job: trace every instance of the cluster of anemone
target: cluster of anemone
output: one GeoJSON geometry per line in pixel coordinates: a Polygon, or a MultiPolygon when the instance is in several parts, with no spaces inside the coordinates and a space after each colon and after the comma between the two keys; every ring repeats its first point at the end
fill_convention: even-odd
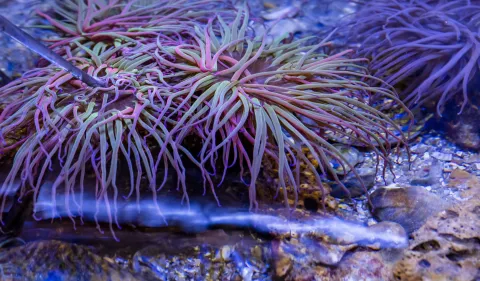
{"type": "Polygon", "coordinates": [[[351,31],[349,40],[360,43],[358,55],[371,59],[370,67],[373,75],[382,79],[399,90],[402,100],[411,108],[421,105],[435,104],[439,115],[448,101],[457,97],[461,99],[461,112],[468,102],[468,96],[473,79],[477,79],[480,72],[480,1],[462,0],[447,1],[441,0],[396,0],[367,2],[353,17],[348,27],[351,31]]]}
{"type": "Polygon", "coordinates": [[[64,37],[54,40],[55,44],[51,45],[52,48],[70,43],[75,40],[104,41],[115,39],[122,41],[128,41],[136,43],[139,39],[146,40],[159,37],[168,40],[173,37],[182,41],[182,35],[192,22],[206,22],[211,15],[213,10],[217,13],[224,13],[228,16],[231,12],[225,12],[226,2],[221,0],[160,0],[156,1],[148,0],[112,0],[106,1],[94,0],[88,1],[74,0],[58,1],[52,3],[54,14],[52,15],[37,11],[39,15],[47,20],[49,24],[59,31],[64,37]]]}
{"type": "MultiPolygon", "coordinates": [[[[186,10],[172,0],[149,6],[141,1],[71,1],[64,2],[56,11],[62,21],[45,16],[66,35],[51,46],[54,50],[91,75],[105,82],[105,87],[89,87],[53,65],[39,67],[0,89],[0,154],[13,156],[13,164],[7,178],[0,186],[3,211],[8,195],[20,180],[19,199],[31,193],[36,202],[46,174],[59,168],[52,185],[52,218],[56,215],[56,197],[62,192],[68,214],[75,224],[76,213],[82,218],[83,193],[94,192],[98,204],[106,204],[111,230],[117,221],[117,201],[132,197],[138,201],[145,185],[157,203],[157,194],[166,184],[169,171],[176,173],[184,201],[189,202],[186,188],[184,158],[193,163],[202,171],[205,193],[209,188],[215,197],[216,176],[224,177],[231,166],[239,165],[248,190],[251,208],[257,207],[256,185],[264,158],[274,159],[278,166],[278,191],[283,191],[287,205],[287,186],[293,186],[295,196],[300,182],[300,163],[307,166],[315,176],[319,190],[323,178],[331,174],[339,181],[330,164],[333,159],[345,166],[351,165],[333,144],[333,140],[369,148],[376,153],[379,162],[384,162],[384,172],[391,164],[389,156],[396,146],[407,142],[399,126],[383,112],[371,105],[371,100],[386,99],[402,106],[395,93],[387,87],[371,86],[378,81],[362,66],[363,60],[348,57],[349,51],[333,54],[325,52],[328,42],[308,46],[307,39],[287,43],[281,38],[270,39],[266,34],[257,34],[251,29],[248,11],[244,5],[233,12],[206,17],[207,13],[202,7],[207,1],[187,1],[191,8],[186,10]],[[120,187],[117,181],[120,163],[124,163],[131,180],[128,188],[120,187]],[[194,137],[202,144],[199,153],[192,153],[188,148],[187,137],[194,137]],[[95,186],[85,185],[85,177],[94,173],[95,186]],[[168,30],[169,22],[175,27],[168,30]],[[309,150],[309,158],[303,152],[309,150]]],[[[161,220],[161,211],[157,204],[158,215],[161,220]]]]}

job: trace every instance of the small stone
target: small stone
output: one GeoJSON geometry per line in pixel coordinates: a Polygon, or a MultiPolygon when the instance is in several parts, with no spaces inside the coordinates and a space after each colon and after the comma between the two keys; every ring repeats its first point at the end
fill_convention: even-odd
{"type": "Polygon", "coordinates": [[[394,161],[395,163],[400,165],[401,164],[403,163],[403,158],[399,157],[400,158],[395,158],[394,161]]]}
{"type": "Polygon", "coordinates": [[[465,163],[478,163],[476,162],[480,163],[480,154],[477,153],[472,155],[471,156],[466,159],[465,158],[465,163]]]}
{"type": "Polygon", "coordinates": [[[337,174],[342,175],[344,174],[344,168],[347,173],[351,171],[349,166],[354,167],[364,161],[364,158],[360,151],[353,147],[344,145],[336,144],[338,145],[334,145],[334,146],[342,155],[347,161],[349,165],[348,166],[345,162],[343,166],[337,160],[333,159],[330,162],[331,167],[334,169],[337,174]]]}
{"type": "Polygon", "coordinates": [[[343,199],[349,197],[354,198],[360,197],[365,194],[365,190],[370,190],[374,186],[375,180],[375,169],[360,168],[356,170],[361,179],[356,177],[353,173],[349,173],[346,178],[342,181],[347,190],[344,189],[339,183],[333,182],[329,184],[332,190],[329,194],[335,198],[343,199]],[[363,186],[361,185],[363,181],[363,186]]]}
{"type": "Polygon", "coordinates": [[[329,209],[334,210],[338,209],[339,204],[338,203],[336,199],[331,196],[328,196],[326,199],[326,205],[329,209]]]}
{"type": "Polygon", "coordinates": [[[412,146],[410,150],[414,153],[417,154],[423,154],[427,152],[429,147],[430,146],[428,146],[424,144],[417,144],[413,146],[412,146]]]}
{"type": "Polygon", "coordinates": [[[428,186],[433,185],[438,183],[439,179],[443,178],[442,177],[443,171],[443,167],[442,163],[438,160],[435,159],[431,162],[430,166],[418,171],[415,174],[410,183],[411,185],[422,186],[428,186]]]}
{"type": "Polygon", "coordinates": [[[221,256],[224,261],[229,261],[233,250],[232,247],[227,245],[228,246],[223,246],[221,250],[221,256]]]}
{"type": "Polygon", "coordinates": [[[480,163],[474,163],[474,165],[475,169],[480,171],[480,163]]]}
{"type": "Polygon", "coordinates": [[[465,183],[472,177],[471,174],[466,171],[465,171],[462,169],[456,169],[452,171],[449,178],[449,186],[456,187],[458,187],[457,188],[461,186],[465,183]]]}
{"type": "Polygon", "coordinates": [[[443,171],[446,172],[451,172],[456,169],[464,170],[466,168],[464,167],[452,162],[446,162],[448,163],[444,163],[443,171]]]}
{"type": "Polygon", "coordinates": [[[290,256],[284,252],[282,248],[282,243],[284,242],[275,241],[273,242],[272,243],[273,259],[274,269],[274,273],[276,278],[284,278],[291,271],[293,264],[293,262],[290,256]]]}
{"type": "Polygon", "coordinates": [[[263,13],[262,16],[265,20],[274,20],[288,18],[294,17],[299,11],[299,8],[295,6],[292,5],[290,6],[275,8],[273,8],[268,11],[263,13]]]}
{"type": "Polygon", "coordinates": [[[408,237],[406,232],[404,228],[399,224],[394,222],[388,221],[383,221],[368,227],[368,229],[376,233],[381,233],[380,237],[376,241],[375,246],[382,248],[404,248],[408,246],[408,237]],[[385,237],[387,239],[381,239],[385,237]]]}
{"type": "Polygon", "coordinates": [[[453,155],[449,153],[433,152],[432,155],[432,157],[442,161],[451,161],[453,159],[453,155]]]}

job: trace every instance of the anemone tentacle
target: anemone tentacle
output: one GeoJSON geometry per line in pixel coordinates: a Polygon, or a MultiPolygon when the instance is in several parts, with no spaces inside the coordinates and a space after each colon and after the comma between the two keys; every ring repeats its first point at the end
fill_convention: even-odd
{"type": "Polygon", "coordinates": [[[462,100],[460,113],[468,102],[469,83],[480,73],[480,32],[478,28],[480,24],[480,1],[461,0],[449,1],[438,0],[416,1],[397,0],[395,1],[378,1],[367,4],[354,15],[347,28],[354,26],[355,33],[348,35],[351,41],[361,43],[359,55],[372,59],[370,68],[375,76],[383,79],[388,83],[400,89],[401,98],[411,108],[431,102],[435,103],[437,107],[437,112],[440,116],[445,104],[454,97],[461,96],[462,100]]]}
{"type": "MultiPolygon", "coordinates": [[[[89,48],[79,44],[72,52],[74,57],[87,48],[91,64],[78,65],[90,74],[107,81],[108,86],[104,88],[90,88],[74,79],[71,75],[52,66],[37,69],[24,78],[7,85],[0,89],[1,110],[0,117],[0,130],[2,137],[0,153],[5,154],[17,145],[12,169],[1,186],[2,201],[1,210],[5,208],[7,196],[19,177],[21,182],[20,199],[32,191],[35,203],[40,189],[45,182],[45,176],[55,165],[60,167],[60,171],[53,184],[52,201],[52,217],[56,216],[56,204],[57,188],[62,186],[65,194],[65,203],[68,215],[74,221],[70,203],[74,204],[80,217],[82,213],[82,199],[85,188],[83,182],[87,166],[93,169],[96,179],[96,196],[99,201],[104,200],[109,210],[110,224],[116,221],[117,198],[120,192],[116,182],[118,170],[118,161],[121,157],[127,163],[131,184],[127,199],[134,193],[139,201],[141,177],[145,174],[153,197],[156,201],[157,192],[166,182],[166,173],[160,186],[157,186],[157,162],[167,163],[179,176],[184,198],[188,201],[185,184],[185,173],[180,156],[181,145],[165,138],[168,132],[164,124],[153,124],[164,103],[160,95],[162,83],[150,83],[154,80],[161,79],[158,72],[149,70],[155,59],[147,54],[143,55],[117,56],[119,49],[111,46],[111,56],[103,59],[100,54],[100,48],[89,48]],[[156,155],[151,152],[152,143],[160,147],[165,146],[169,148],[156,155]],[[32,132],[15,139],[15,133],[22,130],[32,132]],[[7,140],[16,139],[16,143],[7,145],[7,140]],[[111,209],[108,201],[113,195],[113,204],[111,209]]],[[[175,122],[164,118],[165,122],[175,122]]]]}
{"type": "MultiPolygon", "coordinates": [[[[326,195],[321,183],[328,174],[340,181],[330,163],[332,159],[356,173],[354,168],[333,144],[339,141],[372,149],[385,164],[383,174],[392,164],[388,156],[399,146],[407,142],[401,128],[382,111],[374,106],[374,101],[385,99],[409,111],[390,88],[384,88],[381,80],[369,74],[363,65],[365,59],[350,58],[350,50],[331,55],[324,50],[331,44],[327,39],[316,45],[307,45],[308,39],[287,43],[281,37],[269,41],[266,35],[252,32],[247,7],[241,7],[233,16],[220,13],[209,17],[206,10],[183,14],[179,2],[169,1],[151,2],[143,9],[133,1],[68,0],[56,11],[64,18],[59,21],[47,17],[56,27],[62,29],[66,36],[51,47],[89,74],[106,82],[106,87],[91,88],[52,65],[39,68],[0,89],[0,154],[14,153],[13,166],[6,180],[0,187],[3,209],[16,180],[20,180],[20,198],[32,193],[35,202],[50,170],[61,168],[52,183],[52,219],[56,216],[56,197],[63,191],[68,216],[75,224],[75,217],[82,216],[86,174],[93,175],[97,211],[101,203],[106,205],[110,230],[119,225],[117,215],[117,199],[135,197],[138,205],[144,181],[154,199],[166,183],[169,169],[176,173],[184,201],[189,202],[182,156],[200,168],[204,181],[204,194],[208,186],[216,198],[215,185],[223,181],[228,169],[237,164],[241,167],[241,179],[247,184],[251,208],[257,208],[256,188],[264,159],[269,157],[277,162],[279,183],[277,188],[288,205],[288,187],[298,196],[300,166],[305,165],[313,174],[324,199],[326,195]],[[196,156],[189,150],[187,139],[192,136],[203,143],[196,156]],[[117,176],[124,169],[129,174],[130,188],[120,188],[117,176]],[[157,179],[160,169],[165,169],[161,183],[157,179]],[[222,170],[220,182],[215,181],[220,166],[222,170]],[[306,126],[305,119],[315,124],[306,126]],[[126,166],[118,167],[121,159],[126,166]],[[312,156],[304,155],[306,148],[312,156]],[[167,16],[170,11],[176,20],[167,16]],[[372,86],[379,81],[383,86],[372,86]]],[[[197,7],[217,1],[185,1],[197,7]]]]}
{"type": "MultiPolygon", "coordinates": [[[[321,163],[321,174],[333,173],[328,160],[333,158],[344,164],[349,165],[342,155],[330,142],[332,138],[345,140],[352,144],[370,147],[389,165],[388,155],[392,149],[389,141],[393,138],[405,145],[406,141],[398,125],[385,114],[368,104],[371,97],[391,99],[404,107],[394,92],[383,88],[369,85],[377,78],[369,75],[359,63],[361,60],[345,57],[346,52],[330,56],[320,51],[327,43],[310,46],[302,46],[297,43],[283,44],[278,40],[268,43],[265,36],[256,38],[246,35],[249,19],[247,9],[239,9],[236,19],[227,26],[220,15],[205,26],[196,27],[193,41],[189,44],[161,48],[155,52],[156,58],[164,65],[184,74],[169,82],[176,90],[168,97],[167,104],[177,100],[177,110],[187,108],[181,112],[181,118],[171,130],[168,138],[175,138],[177,143],[191,133],[203,138],[203,146],[200,153],[200,163],[213,169],[210,174],[215,174],[215,163],[218,158],[218,153],[222,153],[221,159],[228,159],[232,147],[244,139],[254,147],[251,154],[244,152],[237,154],[239,160],[247,163],[251,180],[250,184],[251,207],[256,207],[255,183],[260,170],[264,153],[278,159],[281,188],[285,188],[287,184],[295,187],[299,185],[292,169],[293,162],[287,156],[287,152],[292,152],[299,157],[303,154],[302,147],[308,147],[317,163],[321,163]],[[308,117],[326,132],[322,135],[318,134],[301,122],[300,117],[308,117]],[[199,129],[196,124],[202,124],[199,129]]],[[[303,158],[314,172],[320,184],[321,177],[309,159],[303,158]]],[[[173,118],[174,110],[168,117],[173,118]]]]}
{"type": "Polygon", "coordinates": [[[40,11],[36,12],[44,18],[55,28],[64,34],[65,38],[55,39],[53,47],[68,44],[73,40],[90,41],[103,40],[107,38],[114,39],[119,39],[131,42],[138,42],[139,38],[155,38],[159,36],[166,40],[170,40],[169,34],[174,36],[176,40],[183,40],[182,33],[191,27],[191,22],[206,22],[213,9],[217,13],[224,13],[226,2],[219,0],[158,0],[154,1],[136,0],[58,0],[53,3],[54,16],[40,11]]]}

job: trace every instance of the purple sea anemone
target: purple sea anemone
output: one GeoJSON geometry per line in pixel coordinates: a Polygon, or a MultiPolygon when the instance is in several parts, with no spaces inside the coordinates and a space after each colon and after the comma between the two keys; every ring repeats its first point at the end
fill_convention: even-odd
{"type": "MultiPolygon", "coordinates": [[[[55,217],[55,200],[58,188],[64,191],[67,210],[72,201],[81,215],[85,173],[94,173],[96,178],[95,193],[97,200],[106,205],[110,212],[110,228],[116,220],[116,203],[119,192],[116,181],[120,159],[124,161],[131,179],[129,191],[124,195],[128,198],[134,193],[139,201],[141,177],[146,176],[154,201],[158,190],[164,185],[169,168],[173,168],[180,176],[180,184],[185,191],[184,173],[179,154],[183,147],[164,138],[168,133],[164,123],[157,123],[159,112],[164,112],[165,104],[163,95],[168,94],[158,86],[162,79],[168,78],[168,74],[160,72],[153,63],[155,59],[151,54],[138,52],[126,56],[122,51],[129,43],[115,47],[97,48],[98,44],[91,43],[86,46],[77,42],[77,47],[68,52],[67,58],[92,75],[106,81],[106,88],[91,88],[73,78],[70,74],[51,66],[36,69],[27,73],[21,78],[0,89],[0,153],[14,152],[13,166],[0,191],[3,196],[1,209],[5,208],[6,196],[14,186],[16,180],[20,180],[20,198],[31,192],[35,201],[45,177],[56,165],[61,167],[52,187],[52,217],[55,217]],[[157,171],[160,164],[167,171],[161,184],[157,186],[157,171]],[[158,154],[152,153],[152,146],[169,147],[158,154]],[[80,57],[84,50],[88,50],[89,57],[80,57]],[[113,199],[111,210],[109,201],[113,199]]],[[[164,117],[163,122],[175,124],[175,121],[164,117]]],[[[138,48],[148,48],[145,44],[138,48]]],[[[72,213],[69,217],[74,221],[72,213]]],[[[186,191],[184,195],[188,202],[186,191]]]]}
{"type": "Polygon", "coordinates": [[[185,184],[185,173],[180,154],[191,155],[181,144],[168,140],[164,143],[168,125],[175,124],[175,120],[164,117],[161,124],[156,123],[159,113],[170,112],[175,105],[165,109],[164,96],[170,93],[164,89],[170,75],[177,76],[161,68],[153,52],[160,46],[175,46],[183,44],[190,39],[182,34],[193,28],[193,22],[206,22],[206,16],[212,7],[220,7],[220,1],[88,1],[80,0],[76,1],[57,1],[54,6],[55,18],[40,12],[64,37],[53,41],[51,48],[94,77],[104,80],[106,88],[91,88],[53,65],[38,68],[27,73],[21,78],[0,89],[0,156],[14,156],[12,167],[6,180],[0,184],[2,197],[1,210],[4,210],[8,194],[17,189],[17,182],[20,181],[19,200],[31,193],[35,202],[48,174],[60,170],[52,185],[52,217],[56,216],[56,195],[63,191],[67,214],[74,221],[75,214],[82,214],[84,189],[93,188],[85,186],[85,176],[95,174],[95,195],[97,200],[106,204],[109,213],[110,229],[116,221],[116,203],[119,196],[127,199],[135,195],[138,203],[144,181],[151,191],[155,203],[157,192],[166,184],[168,171],[173,169],[178,175],[178,184],[183,192],[184,201],[189,202],[185,184]],[[117,174],[124,172],[130,174],[130,188],[122,188],[126,184],[117,184],[117,174]],[[162,177],[157,185],[157,176],[160,169],[162,177]],[[156,147],[163,147],[160,153],[153,152],[156,147]],[[71,207],[78,210],[71,213],[71,207]]]}
{"type": "Polygon", "coordinates": [[[247,35],[249,19],[248,12],[242,8],[231,23],[226,23],[221,16],[209,20],[208,24],[196,27],[192,43],[175,46],[163,46],[154,52],[160,63],[178,75],[170,81],[172,93],[166,101],[166,107],[175,102],[179,105],[175,110],[182,117],[170,131],[167,139],[175,139],[175,143],[181,143],[184,137],[193,134],[204,141],[199,157],[200,164],[211,168],[210,174],[216,174],[217,161],[223,161],[224,176],[228,167],[237,161],[249,171],[250,202],[252,207],[257,206],[255,185],[261,169],[262,159],[268,155],[278,164],[279,190],[283,190],[284,198],[288,203],[286,186],[292,186],[296,195],[299,184],[300,163],[305,163],[315,176],[318,184],[321,188],[321,175],[331,174],[335,176],[329,161],[334,159],[343,165],[349,165],[341,153],[331,144],[331,140],[341,140],[349,144],[369,147],[389,165],[388,156],[391,150],[390,141],[406,142],[399,127],[385,114],[369,105],[370,97],[388,99],[402,106],[395,93],[385,88],[369,86],[376,81],[361,65],[364,59],[350,59],[347,55],[350,51],[329,55],[322,51],[329,44],[325,42],[315,45],[304,44],[308,38],[286,44],[281,37],[267,43],[268,37],[261,34],[257,37],[247,35]],[[313,157],[309,159],[304,155],[303,148],[308,148],[313,157]],[[314,126],[309,127],[302,120],[309,119],[314,126]],[[252,152],[246,149],[253,145],[252,152]]]}
{"type": "Polygon", "coordinates": [[[370,58],[371,62],[370,68],[375,76],[381,78],[401,91],[400,95],[403,101],[411,108],[431,102],[436,103],[437,113],[441,114],[443,108],[448,101],[462,93],[463,97],[460,113],[468,102],[469,83],[478,76],[480,68],[480,1],[462,0],[449,1],[439,0],[397,0],[393,1],[377,1],[369,2],[356,13],[352,15],[352,21],[348,27],[351,31],[350,40],[361,43],[359,47],[359,56],[370,58]]]}
{"type": "Polygon", "coordinates": [[[106,1],[99,0],[57,0],[53,5],[53,15],[37,11],[40,16],[44,18],[55,28],[64,35],[64,38],[54,39],[52,47],[68,44],[73,41],[104,41],[108,39],[115,39],[119,41],[139,42],[152,38],[173,36],[181,40],[181,34],[194,22],[206,21],[213,12],[222,13],[226,2],[221,0],[113,0],[106,1]]]}
{"type": "MultiPolygon", "coordinates": [[[[107,207],[111,232],[117,220],[117,199],[134,195],[139,201],[144,181],[155,202],[158,191],[166,184],[168,169],[174,169],[185,200],[188,204],[182,155],[201,169],[206,189],[208,184],[215,196],[213,177],[221,166],[223,177],[232,165],[239,165],[244,177],[247,173],[251,208],[257,207],[255,186],[260,173],[262,162],[267,156],[278,163],[279,190],[287,200],[287,186],[292,187],[296,197],[300,183],[300,165],[306,165],[314,175],[320,189],[322,176],[332,175],[339,181],[330,164],[331,159],[355,172],[339,150],[332,145],[333,141],[368,147],[377,154],[378,161],[385,161],[383,173],[391,164],[388,157],[394,148],[393,143],[406,144],[406,139],[398,125],[384,113],[371,105],[371,100],[385,99],[405,108],[391,89],[371,85],[380,80],[368,74],[361,65],[366,60],[349,58],[348,51],[330,55],[326,51],[328,38],[317,45],[307,45],[308,38],[288,43],[282,37],[271,40],[262,34],[255,38],[250,26],[247,8],[241,8],[235,17],[226,19],[218,15],[189,22],[180,33],[164,33],[151,25],[147,34],[134,32],[124,39],[115,26],[128,26],[128,32],[136,28],[126,18],[102,26],[109,29],[109,37],[85,38],[81,30],[87,29],[97,35],[104,31],[92,28],[96,13],[89,12],[91,20],[54,46],[56,51],[91,75],[106,82],[105,88],[91,88],[52,65],[38,68],[0,89],[0,155],[13,155],[13,166],[0,189],[2,200],[1,211],[5,207],[7,196],[15,187],[16,181],[20,181],[19,198],[32,194],[35,202],[47,173],[59,166],[60,172],[54,176],[52,188],[52,217],[56,216],[55,197],[62,191],[68,216],[75,224],[75,213],[82,217],[84,189],[94,189],[96,202],[107,207]],[[121,188],[116,181],[121,162],[130,176],[130,187],[121,188]],[[202,147],[197,155],[188,150],[187,136],[199,139],[202,147]],[[84,181],[88,174],[94,174],[95,186],[85,186],[84,181]],[[164,169],[163,179],[158,180],[158,171],[164,169]],[[311,154],[307,157],[304,152],[305,148],[311,154]]],[[[87,2],[87,9],[100,9],[111,18],[114,9],[105,9],[104,1],[87,2]]],[[[149,16],[140,13],[132,21],[149,16]]],[[[84,2],[68,1],[67,6],[84,2]]],[[[70,19],[63,9],[59,13],[70,19]]]]}

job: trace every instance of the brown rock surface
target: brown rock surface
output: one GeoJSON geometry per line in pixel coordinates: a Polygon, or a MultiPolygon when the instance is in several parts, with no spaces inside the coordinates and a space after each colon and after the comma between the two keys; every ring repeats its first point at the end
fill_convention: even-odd
{"type": "Polygon", "coordinates": [[[0,280],[62,280],[67,281],[79,280],[102,281],[106,280],[117,281],[135,281],[146,280],[141,277],[119,266],[111,260],[102,257],[90,251],[88,247],[56,241],[40,241],[33,242],[21,247],[16,247],[0,252],[0,280]]]}
{"type": "Polygon", "coordinates": [[[426,221],[430,217],[445,209],[447,205],[439,196],[426,190],[425,188],[417,186],[408,187],[398,186],[394,185],[377,189],[376,191],[371,194],[372,210],[372,214],[377,220],[384,221],[393,221],[403,226],[409,234],[421,227],[426,221]]]}
{"type": "Polygon", "coordinates": [[[450,185],[466,185],[465,187],[457,186],[468,191],[469,199],[453,206],[428,219],[426,223],[420,229],[413,233],[413,240],[404,256],[396,265],[394,269],[395,280],[456,280],[460,281],[475,280],[480,280],[480,186],[475,176],[468,177],[464,173],[454,176],[450,185]]]}

